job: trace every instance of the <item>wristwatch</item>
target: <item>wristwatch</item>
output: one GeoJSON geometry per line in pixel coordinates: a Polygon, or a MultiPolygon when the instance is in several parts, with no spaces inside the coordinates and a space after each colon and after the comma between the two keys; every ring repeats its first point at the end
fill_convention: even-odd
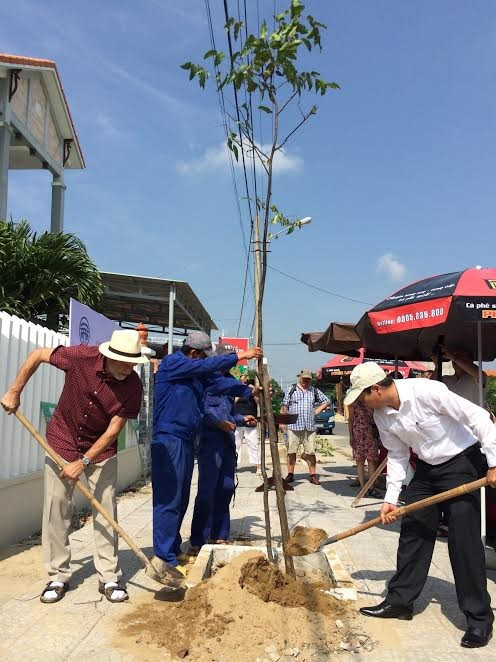
{"type": "Polygon", "coordinates": [[[83,456],[81,459],[82,462],[85,468],[91,463],[90,459],[84,455],[83,456]]]}

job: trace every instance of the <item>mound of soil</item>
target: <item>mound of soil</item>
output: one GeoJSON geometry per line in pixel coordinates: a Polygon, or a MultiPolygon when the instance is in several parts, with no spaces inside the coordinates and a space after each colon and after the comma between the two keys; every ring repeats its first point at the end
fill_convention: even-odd
{"type": "Polygon", "coordinates": [[[314,584],[310,585],[306,582],[300,581],[282,573],[278,567],[270,563],[266,557],[261,556],[249,560],[242,566],[239,581],[240,586],[265,602],[273,602],[283,607],[302,607],[308,610],[331,616],[335,614],[336,606],[335,602],[330,602],[327,595],[322,591],[331,588],[330,582],[324,585],[314,584]]]}
{"type": "Polygon", "coordinates": [[[319,528],[315,528],[296,526],[291,532],[289,541],[286,545],[286,551],[293,556],[303,556],[307,554],[313,553],[318,551],[320,543],[329,536],[324,530],[319,528]]]}
{"type": "Polygon", "coordinates": [[[298,662],[310,660],[316,649],[324,655],[342,651],[340,643],[350,632],[356,607],[340,602],[313,585],[285,576],[256,550],[241,555],[222,568],[213,576],[188,591],[180,603],[148,601],[139,605],[130,613],[122,618],[118,637],[114,643],[119,648],[125,648],[123,637],[129,637],[130,646],[139,643],[143,659],[153,659],[153,650],[167,651],[172,659],[185,658],[192,662],[239,659],[249,662],[267,658],[267,647],[283,656],[285,650],[298,649],[298,662]],[[313,652],[305,654],[310,645],[313,652]]]}

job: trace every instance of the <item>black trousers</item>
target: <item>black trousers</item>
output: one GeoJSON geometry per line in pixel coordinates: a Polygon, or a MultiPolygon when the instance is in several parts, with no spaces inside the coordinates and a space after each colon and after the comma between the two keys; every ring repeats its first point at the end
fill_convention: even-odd
{"type": "MultiPolygon", "coordinates": [[[[486,577],[484,549],[481,542],[480,519],[480,490],[441,503],[412,513],[402,520],[397,559],[397,571],[389,582],[387,599],[392,605],[411,606],[423,589],[429,572],[441,511],[446,512],[448,527],[448,549],[454,577],[459,607],[466,616],[468,627],[486,628],[492,624],[494,617],[491,610],[486,577]]],[[[483,477],[488,469],[485,459],[478,447],[472,447],[468,453],[457,455],[448,461],[436,466],[419,461],[413,478],[406,492],[406,504],[411,503],[483,477]]]]}

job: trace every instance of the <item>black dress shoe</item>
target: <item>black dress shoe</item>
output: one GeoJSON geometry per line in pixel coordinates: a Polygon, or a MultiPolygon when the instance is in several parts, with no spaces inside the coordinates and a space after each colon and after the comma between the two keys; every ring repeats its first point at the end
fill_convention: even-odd
{"type": "Polygon", "coordinates": [[[367,616],[382,618],[395,618],[401,620],[411,620],[413,617],[413,607],[397,606],[391,604],[385,600],[385,601],[374,607],[363,607],[358,611],[367,616]]]}
{"type": "Polygon", "coordinates": [[[493,632],[492,625],[488,628],[469,628],[461,640],[461,647],[474,648],[483,647],[487,645],[492,636],[493,632]]]}

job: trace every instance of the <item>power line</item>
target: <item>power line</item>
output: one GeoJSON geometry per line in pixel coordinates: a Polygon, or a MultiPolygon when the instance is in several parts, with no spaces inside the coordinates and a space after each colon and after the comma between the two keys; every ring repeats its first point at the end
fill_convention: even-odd
{"type": "Polygon", "coordinates": [[[315,285],[311,284],[300,279],[292,275],[286,273],[269,265],[268,268],[275,271],[280,274],[285,276],[310,288],[323,292],[332,296],[352,302],[366,305],[373,306],[374,304],[342,295],[338,293],[332,292],[315,285]]]}
{"type": "MultiPolygon", "coordinates": [[[[250,254],[250,247],[247,243],[242,218],[241,208],[239,202],[239,195],[235,173],[233,159],[231,151],[228,150],[229,161],[233,185],[238,215],[243,241],[244,248],[248,257],[250,254]]],[[[222,89],[218,89],[218,100],[220,109],[223,119],[223,124],[226,140],[228,139],[228,127],[227,116],[224,97],[222,89]]],[[[205,0],[205,5],[211,45],[212,49],[216,51],[216,47],[209,0],[205,0]]],[[[219,72],[218,66],[214,65],[216,73],[217,75],[219,72]]]]}
{"type": "MultiPolygon", "coordinates": [[[[241,307],[238,326],[238,334],[240,328],[243,314],[248,277],[249,275],[251,280],[251,273],[249,269],[251,239],[253,227],[253,218],[251,206],[245,157],[245,151],[241,126],[241,119],[239,107],[237,89],[233,80],[233,88],[237,123],[239,132],[241,152],[244,181],[250,220],[250,230],[249,243],[246,258],[246,262],[241,307]]],[[[227,35],[228,45],[231,67],[233,64],[233,52],[230,28],[227,28],[227,35]]],[[[228,23],[229,15],[227,0],[223,0],[224,12],[226,24],[228,23]]],[[[238,4],[238,15],[239,13],[239,2],[238,4]]]]}

